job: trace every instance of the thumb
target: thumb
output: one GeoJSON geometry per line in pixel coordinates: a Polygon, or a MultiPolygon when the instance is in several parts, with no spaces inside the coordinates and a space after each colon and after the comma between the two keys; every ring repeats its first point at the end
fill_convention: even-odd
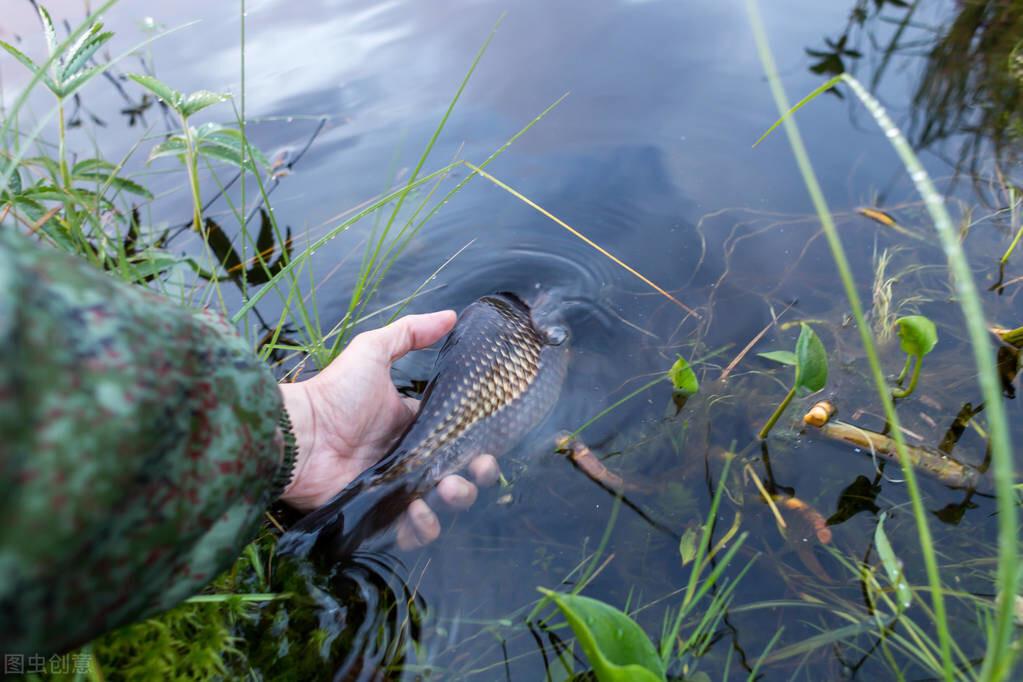
{"type": "Polygon", "coordinates": [[[386,354],[391,363],[409,352],[430,346],[450,331],[456,322],[457,316],[451,309],[432,313],[405,316],[386,326],[368,333],[372,338],[386,354]]]}

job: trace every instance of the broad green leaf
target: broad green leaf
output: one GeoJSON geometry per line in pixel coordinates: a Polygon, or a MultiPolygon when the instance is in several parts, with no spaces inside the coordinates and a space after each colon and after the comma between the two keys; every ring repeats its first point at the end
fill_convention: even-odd
{"type": "Polygon", "coordinates": [[[882,513],[875,530],[874,543],[879,557],[886,572],[889,581],[895,590],[897,597],[897,601],[901,610],[908,609],[912,601],[912,593],[904,576],[902,563],[896,556],[883,528],[887,513],[882,513]]]}
{"type": "Polygon", "coordinates": [[[783,350],[776,350],[778,351],[773,351],[758,353],[759,356],[764,358],[781,364],[793,366],[797,366],[797,359],[794,352],[783,350]]]}
{"type": "Polygon", "coordinates": [[[935,324],[927,317],[919,315],[913,315],[900,318],[896,320],[901,349],[908,354],[920,358],[931,352],[938,342],[938,337],[935,324]]]}
{"type": "Polygon", "coordinates": [[[181,105],[183,100],[183,95],[169,86],[154,77],[142,74],[131,73],[127,76],[151,92],[155,95],[171,108],[180,112],[181,105]]]}
{"type": "Polygon", "coordinates": [[[820,339],[809,325],[801,322],[801,332],[796,344],[795,354],[797,359],[795,384],[797,389],[811,393],[820,390],[826,385],[828,372],[828,364],[826,351],[820,339]]]}
{"type": "Polygon", "coordinates": [[[77,50],[71,53],[67,62],[61,69],[59,73],[59,80],[64,81],[78,73],[95,53],[108,41],[114,36],[113,32],[98,32],[102,25],[97,23],[90,32],[86,34],[87,40],[76,46],[77,50]]]}
{"type": "Polygon", "coordinates": [[[609,605],[594,599],[577,595],[558,593],[540,588],[541,592],[551,598],[568,621],[597,677],[600,682],[656,682],[665,680],[665,671],[660,656],[642,628],[626,614],[609,605]]]}
{"type": "Polygon", "coordinates": [[[699,531],[693,527],[689,527],[681,537],[679,546],[679,550],[682,561],[682,565],[685,566],[694,561],[697,554],[698,545],[697,545],[700,535],[699,531]]]}
{"type": "Polygon", "coordinates": [[[186,118],[210,106],[227,100],[229,96],[225,94],[204,90],[199,90],[188,95],[183,101],[181,107],[181,112],[186,118]]]}
{"type": "Polygon", "coordinates": [[[668,375],[676,392],[689,396],[696,394],[699,390],[699,382],[694,372],[689,364],[683,357],[679,355],[669,371],[668,375]]]}

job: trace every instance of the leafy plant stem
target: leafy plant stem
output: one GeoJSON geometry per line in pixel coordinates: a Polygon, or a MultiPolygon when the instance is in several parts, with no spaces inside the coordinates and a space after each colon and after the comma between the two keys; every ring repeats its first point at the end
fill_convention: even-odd
{"type": "MultiPolygon", "coordinates": [[[[931,217],[946,255],[953,282],[965,320],[969,339],[989,420],[990,441],[998,514],[998,545],[999,551],[997,585],[999,594],[993,635],[989,639],[980,678],[984,680],[1000,680],[1010,677],[1014,653],[1011,643],[1014,624],[1014,603],[1019,577],[1017,499],[1014,489],[1015,479],[1014,464],[1006,414],[1001,392],[1001,382],[979,295],[956,229],[941,196],[905,138],[875,98],[854,78],[846,74],[842,77],[876,120],[899,156],[922,198],[931,217]]],[[[951,673],[951,662],[947,654],[946,632],[942,631],[942,650],[946,676],[951,673]]],[[[935,612],[944,624],[944,611],[935,603],[935,612]]]]}
{"type": "Polygon", "coordinates": [[[58,156],[61,179],[63,185],[65,189],[71,189],[71,181],[69,168],[67,163],[66,148],[66,135],[65,112],[64,102],[63,98],[58,97],[58,127],[59,141],[58,156]]]}
{"type": "MultiPolygon", "coordinates": [[[[909,385],[905,389],[899,388],[894,389],[892,394],[893,398],[904,398],[913,393],[917,384],[922,365],[922,358],[916,358],[916,362],[914,366],[909,385]]],[[[910,362],[914,356],[908,356],[906,365],[903,370],[902,375],[900,373],[899,384],[903,379],[910,362]]]]}
{"type": "MultiPolygon", "coordinates": [[[[942,587],[933,540],[916,476],[906,449],[905,437],[888,388],[870,329],[864,317],[862,305],[850,267],[830,211],[810,161],[797,126],[791,117],[784,120],[784,126],[790,145],[819,218],[857,326],[875,385],[894,439],[906,481],[906,486],[916,524],[932,598],[942,657],[943,676],[950,681],[953,677],[953,665],[951,651],[951,639],[948,627],[942,587]]],[[[784,115],[790,107],[779,77],[763,26],[756,0],[747,0],[747,7],[758,50],[779,114],[784,115]]],[[[1017,540],[1013,537],[1004,541],[1003,548],[1015,553],[1017,540]]],[[[1010,510],[1013,532],[1015,525],[1015,510],[1010,510]]],[[[994,401],[1001,405],[1000,396],[994,401]]],[[[1011,599],[1004,601],[1011,607],[1011,599]]]]}
{"type": "MultiPolygon", "coordinates": [[[[1020,225],[1013,240],[1001,258],[1000,263],[1005,266],[1023,236],[1023,225],[1020,225]]],[[[1015,188],[1009,187],[1010,212],[1011,218],[1009,225],[1016,226],[1018,221],[1018,202],[1016,198],[1016,193],[1015,188]]]]}
{"type": "Polygon", "coordinates": [[[913,356],[908,354],[905,363],[895,382],[901,386],[909,372],[910,367],[913,360],[913,356]]]}
{"type": "Polygon", "coordinates": [[[761,429],[758,435],[760,440],[766,439],[770,431],[774,426],[782,414],[790,404],[796,393],[796,388],[793,386],[768,420],[761,429]]]}
{"type": "Polygon", "coordinates": [[[179,118],[181,122],[183,133],[186,143],[186,156],[185,160],[193,203],[193,226],[196,231],[202,232],[202,210],[198,177],[197,156],[194,139],[187,118],[184,114],[179,113],[179,118]]]}

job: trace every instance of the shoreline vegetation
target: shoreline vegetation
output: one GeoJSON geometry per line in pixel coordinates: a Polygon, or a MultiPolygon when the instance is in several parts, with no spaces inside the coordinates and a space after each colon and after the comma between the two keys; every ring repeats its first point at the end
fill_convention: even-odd
{"type": "MultiPolygon", "coordinates": [[[[213,307],[229,319],[285,382],[329,364],[366,322],[383,323],[399,316],[460,251],[399,300],[382,302],[384,282],[416,236],[469,182],[483,180],[593,248],[595,257],[611,259],[698,329],[689,353],[560,439],[565,458],[613,499],[603,537],[554,585],[536,585],[539,596],[483,628],[498,639],[534,638],[551,679],[576,679],[588,669],[600,680],[728,679],[733,670],[750,681],[773,671],[795,676],[813,655],[841,645],[880,662],[895,678],[929,677],[947,680],[1008,680],[1018,668],[1021,623],[1019,511],[1021,492],[1003,397],[1013,396],[1023,347],[1023,320],[987,319],[982,296],[1003,293],[1022,234],[1019,188],[1000,175],[1010,225],[1004,250],[993,256],[1001,276],[996,286],[983,292],[963,248],[964,235],[907,138],[866,85],[843,68],[850,51],[844,40],[828,42],[835,52],[810,52],[828,79],[792,107],[781,85],[756,0],[745,3],[761,63],[780,117],[753,146],[783,129],[834,262],[847,338],[839,342],[835,320],[780,321],[788,307],[713,377],[722,352],[703,341],[714,311],[655,281],[498,177],[487,167],[563,102],[562,95],[478,163],[461,158],[436,166],[430,156],[499,28],[499,21],[477,52],[408,176],[313,234],[297,235],[272,208],[271,194],[324,128],[321,120],[302,151],[285,162],[270,158],[248,139],[245,97],[245,2],[241,2],[241,91],[184,93],[159,79],[146,57],[139,72],[124,73],[122,64],[155,40],[174,40],[173,30],[155,34],[117,57],[104,56],[113,34],[101,22],[118,0],[107,0],[64,36],[43,5],[37,7],[48,53],[32,56],[3,41],[0,56],[30,71],[31,81],[7,105],[0,128],[0,229],[14,229],[78,256],[117,278],[164,293],[189,307],[213,307]],[[935,230],[964,327],[955,331],[972,350],[982,404],[966,403],[939,443],[911,442],[903,420],[909,399],[933,388],[941,370],[931,351],[942,346],[934,320],[898,313],[883,257],[878,258],[875,283],[857,281],[795,119],[813,113],[814,99],[836,92],[856,98],[889,141],[929,215],[930,227],[907,228],[878,207],[858,211],[920,249],[935,230]],[[608,604],[585,594],[615,558],[616,529],[623,506],[656,526],[694,500],[672,476],[675,471],[635,472],[580,434],[628,402],[671,385],[666,414],[684,424],[684,451],[706,451],[707,508],[693,509],[689,524],[664,528],[688,577],[666,597],[630,591],[625,603],[608,604]],[[785,453],[786,440],[807,436],[851,445],[874,458],[876,479],[864,479],[851,515],[868,509],[877,517],[866,556],[855,556],[832,538],[844,509],[827,518],[819,500],[799,497],[774,480],[767,448],[785,453]],[[146,132],[121,159],[81,154],[68,143],[70,106],[100,77],[137,90],[140,111],[159,112],[169,128],[155,140],[146,132]],[[958,519],[978,495],[994,499],[998,543],[980,561],[990,590],[983,594],[960,587],[957,571],[963,562],[939,551],[932,526],[942,513],[928,511],[921,476],[967,492],[958,519]],[[742,603],[740,586],[768,560],[753,541],[750,517],[769,513],[784,546],[819,583],[766,602],[742,603]],[[353,285],[341,314],[320,309],[310,260],[316,252],[353,228],[368,235],[352,259],[353,285]],[[791,609],[793,619],[833,617],[819,633],[793,642],[779,626],[759,652],[715,649],[738,615],[791,609]],[[875,419],[836,419],[835,368],[847,364],[852,345],[860,362],[860,390],[874,390],[875,419]],[[151,223],[151,205],[158,197],[135,168],[143,164],[181,177],[177,193],[187,198],[188,215],[171,225],[151,223]],[[750,411],[749,439],[725,445],[708,441],[720,406],[739,401],[750,411]],[[889,480],[883,460],[903,477],[905,498],[884,511],[875,503],[879,481],[889,480]],[[984,462],[958,461],[951,454],[965,431],[978,434],[987,449],[984,462]],[[887,336],[897,332],[905,360],[901,375],[881,363],[887,336]],[[53,106],[39,117],[28,114],[29,97],[47,90],[53,106]],[[666,499],[667,509],[648,513],[644,495],[666,499]],[[841,583],[856,585],[859,599],[838,590],[841,583]],[[759,379],[769,390],[736,388],[759,379]],[[227,205],[227,213],[209,215],[217,200],[227,205]],[[794,341],[794,350],[760,351],[794,341]]],[[[273,556],[286,516],[270,510],[264,528],[233,565],[202,592],[165,614],[106,635],[75,654],[89,657],[89,672],[47,674],[54,679],[230,678],[261,675],[318,676],[357,639],[318,626],[313,599],[282,587],[273,556]],[[280,631],[294,633],[282,650],[280,631]]],[[[381,665],[391,676],[501,674],[467,653],[465,670],[435,670],[416,654],[414,636],[381,630],[381,665]]],[[[998,73],[1023,92],[1022,40],[998,73]]],[[[416,627],[429,618],[411,597],[404,607],[416,627]]],[[[1001,155],[1019,140],[1008,133],[994,140],[1001,155]]],[[[926,145],[942,135],[926,129],[926,145]]]]}

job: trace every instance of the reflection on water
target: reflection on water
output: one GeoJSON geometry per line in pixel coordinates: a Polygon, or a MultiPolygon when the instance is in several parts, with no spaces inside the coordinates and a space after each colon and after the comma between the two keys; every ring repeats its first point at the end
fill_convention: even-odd
{"type": "MultiPolygon", "coordinates": [[[[811,321],[829,350],[832,374],[827,390],[845,419],[878,431],[885,428],[831,260],[784,139],[777,133],[753,151],[749,146],[775,118],[740,2],[527,2],[512,7],[436,146],[429,168],[459,156],[478,163],[567,90],[570,97],[507,151],[489,171],[701,312],[693,318],[516,198],[477,177],[438,212],[388,273],[378,304],[400,301],[457,253],[409,310],[460,308],[483,293],[552,288],[563,296],[575,341],[569,379],[550,423],[570,431],[651,381],[681,354],[693,362],[704,389],[677,411],[666,381],[641,392],[586,428],[580,437],[611,472],[636,485],[610,524],[616,496],[555,451],[546,434],[537,434],[501,461],[508,485],[483,493],[472,512],[446,517],[441,541],[415,554],[370,556],[326,575],[282,562],[276,584],[296,597],[264,605],[247,628],[251,666],[265,676],[450,677],[541,679],[561,652],[586,669],[567,632],[526,621],[542,586],[572,588],[597,556],[583,593],[632,610],[647,632],[656,635],[690,573],[680,560],[677,535],[705,518],[726,451],[737,450],[771,492],[813,511],[784,512],[795,530],[782,534],[740,465],[733,466],[715,531],[720,539],[736,519],[749,536],[725,574],[732,579],[752,561],[706,651],[687,669],[744,678],[776,633],[774,658],[759,671],[769,679],[872,679],[891,675],[877,639],[863,633],[803,653],[790,647],[872,615],[849,562],[877,563],[869,548],[880,511],[913,585],[925,583],[899,470],[799,429],[800,401],[777,426],[767,449],[748,445],[791,381],[791,371],[757,356],[758,352],[791,348],[801,320],[811,321]],[[818,519],[826,519],[834,538],[820,542],[818,519]]],[[[247,23],[246,105],[251,137],[282,170],[273,182],[272,210],[292,232],[264,241],[271,269],[288,249],[302,249],[340,215],[406,178],[470,61],[504,7],[490,1],[413,3],[322,0],[308,3],[250,2],[247,23]]],[[[935,2],[762,3],[790,97],[800,97],[843,68],[860,74],[908,130],[963,220],[963,241],[980,279],[991,285],[1010,224],[1006,188],[1018,182],[1020,4],[994,1],[935,2]]],[[[887,142],[851,98],[821,97],[798,115],[876,330],[883,333],[898,315],[920,312],[937,322],[942,342],[928,360],[918,393],[899,404],[909,439],[983,466],[987,447],[982,423],[956,420],[980,402],[960,316],[926,217],[887,142]],[[882,209],[899,221],[900,231],[855,212],[863,206],[882,209]]],[[[154,44],[145,62],[180,89],[239,87],[236,7],[188,0],[154,18],[168,26],[199,17],[202,23],[154,44]]],[[[942,560],[957,588],[980,595],[990,594],[996,524],[991,499],[922,482],[942,560]]],[[[71,142],[84,147],[90,120],[104,121],[112,159],[128,151],[140,126],[158,134],[174,127],[160,106],[119,82],[95,87],[75,115],[84,123],[71,142]]],[[[321,249],[312,261],[319,313],[332,325],[345,311],[362,245],[373,228],[367,221],[321,249]]],[[[188,210],[176,181],[148,175],[161,197],[151,221],[175,234],[172,247],[189,249],[188,210]]],[[[989,292],[984,302],[991,320],[1012,328],[1023,322],[1022,285],[1009,271],[1001,297],[989,292]]],[[[969,658],[983,650],[973,606],[951,605],[958,644],[969,658]]],[[[0,31],[35,40],[28,1],[0,19],[0,31]]],[[[120,41],[135,42],[141,9],[127,5],[108,17],[120,41]]],[[[406,385],[428,377],[433,355],[419,354],[398,367],[406,385]]],[[[881,357],[891,375],[900,369],[898,343],[889,341],[881,357]]],[[[233,224],[223,196],[206,213],[217,224],[233,224]]],[[[221,239],[219,257],[229,268],[245,269],[228,241],[221,239]]],[[[268,297],[254,314],[274,325],[281,308],[268,297]]],[[[1019,400],[1008,403],[1016,443],[1023,439],[1019,400]]],[[[2,65],[5,90],[24,85],[24,74],[2,65]]],[[[907,660],[910,677],[926,674],[907,660]]],[[[263,216],[251,206],[254,229],[263,216]]]]}

